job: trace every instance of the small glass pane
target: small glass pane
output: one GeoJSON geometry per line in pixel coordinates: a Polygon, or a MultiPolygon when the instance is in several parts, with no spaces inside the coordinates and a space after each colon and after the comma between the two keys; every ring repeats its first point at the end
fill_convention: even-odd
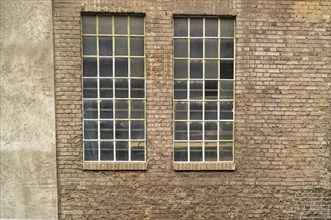
{"type": "Polygon", "coordinates": [[[205,42],[205,57],[208,58],[218,58],[218,39],[206,39],[205,42]]]}
{"type": "Polygon", "coordinates": [[[116,139],[127,139],[129,138],[128,131],[128,121],[116,121],[115,125],[116,125],[115,131],[116,133],[116,139]]]}
{"type": "Polygon", "coordinates": [[[174,21],[174,35],[175,37],[188,36],[188,19],[186,18],[175,18],[174,21]]]}
{"type": "Polygon", "coordinates": [[[177,58],[175,57],[187,58],[188,56],[188,40],[186,39],[174,39],[174,57],[177,58]]]}
{"type": "Polygon", "coordinates": [[[217,140],[217,122],[205,122],[205,140],[217,140]]]}
{"type": "Polygon", "coordinates": [[[144,17],[132,16],[130,18],[130,35],[144,35],[144,17]]]}
{"type": "Polygon", "coordinates": [[[214,60],[216,61],[207,61],[206,59],[205,64],[205,78],[208,79],[217,79],[218,77],[218,61],[214,60]]]}
{"type": "Polygon", "coordinates": [[[220,63],[220,78],[223,79],[234,79],[234,70],[233,61],[231,60],[221,60],[220,63]]]}
{"type": "Polygon", "coordinates": [[[100,97],[103,98],[112,98],[113,96],[113,80],[111,79],[100,79],[100,97]]]}
{"type": "Polygon", "coordinates": [[[233,58],[234,56],[234,40],[232,39],[221,39],[221,46],[220,50],[221,58],[233,58]]]}
{"type": "Polygon", "coordinates": [[[118,77],[127,77],[128,75],[128,59],[126,58],[116,58],[115,61],[115,76],[118,77]]]}
{"type": "Polygon", "coordinates": [[[176,80],[175,82],[174,80],[174,98],[177,99],[187,99],[187,81],[176,80]]]}
{"type": "Polygon", "coordinates": [[[124,100],[116,100],[115,105],[115,118],[118,119],[127,119],[129,117],[128,112],[128,101],[124,100]]]}
{"type": "Polygon", "coordinates": [[[85,34],[95,34],[96,32],[96,17],[94,16],[88,16],[84,15],[83,17],[82,15],[82,33],[85,34]]]}
{"type": "Polygon", "coordinates": [[[186,142],[175,142],[174,145],[174,161],[188,161],[188,143],[186,142]]]}
{"type": "Polygon", "coordinates": [[[203,99],[203,81],[191,81],[190,84],[190,99],[196,99],[194,100],[200,99],[198,100],[203,99]]]}
{"type": "Polygon", "coordinates": [[[188,76],[188,61],[186,60],[174,60],[174,78],[176,79],[187,78],[188,76]]]}
{"type": "Polygon", "coordinates": [[[128,38],[126,37],[115,37],[115,55],[123,55],[127,56],[128,54],[128,38]]]}
{"type": "Polygon", "coordinates": [[[192,142],[194,143],[190,143],[190,161],[202,161],[202,143],[200,142],[192,142]]]}
{"type": "Polygon", "coordinates": [[[190,122],[190,140],[202,140],[202,122],[190,122]]]}
{"type": "Polygon", "coordinates": [[[187,140],[188,136],[187,135],[187,122],[175,122],[175,140],[187,140]]]}
{"type": "Polygon", "coordinates": [[[145,106],[144,101],[131,101],[131,118],[134,119],[144,119],[145,117],[145,106]]]}
{"type": "Polygon", "coordinates": [[[84,141],[84,161],[97,161],[98,159],[98,142],[94,141],[84,141]]]}
{"type": "Polygon", "coordinates": [[[218,98],[218,81],[216,80],[206,80],[205,83],[205,99],[213,99],[217,100],[218,98]]]}
{"type": "Polygon", "coordinates": [[[128,153],[129,145],[127,141],[117,141],[116,144],[116,160],[119,161],[128,161],[128,153]]]}
{"type": "Polygon", "coordinates": [[[205,120],[217,120],[217,102],[205,102],[205,120]]]}
{"type": "Polygon", "coordinates": [[[83,58],[83,76],[86,77],[96,77],[97,75],[97,59],[95,58],[83,58]]]}
{"type": "Polygon", "coordinates": [[[115,32],[115,34],[127,34],[128,28],[128,17],[126,16],[114,16],[115,32]]]}
{"type": "Polygon", "coordinates": [[[203,65],[202,60],[191,60],[190,63],[190,78],[195,79],[202,79],[203,77],[203,65]]]}
{"type": "Polygon", "coordinates": [[[98,137],[98,128],[97,121],[84,121],[84,139],[97,139],[98,137]]]}
{"type": "Polygon", "coordinates": [[[97,98],[97,80],[95,79],[83,79],[83,98],[97,98]]]}
{"type": "Polygon", "coordinates": [[[193,58],[203,58],[203,40],[201,39],[190,39],[190,57],[193,58]]]}
{"type": "Polygon", "coordinates": [[[205,18],[205,36],[210,36],[217,37],[218,35],[218,18],[205,18]]]}
{"type": "Polygon", "coordinates": [[[99,37],[99,55],[102,56],[112,56],[112,37],[99,37]]]}
{"type": "Polygon", "coordinates": [[[145,159],[145,157],[144,142],[140,141],[139,142],[137,141],[133,141],[135,142],[131,142],[131,160],[134,161],[144,161],[145,159]]]}
{"type": "Polygon", "coordinates": [[[131,139],[144,139],[145,137],[145,128],[144,121],[131,121],[131,139]]]}
{"type": "Polygon", "coordinates": [[[97,101],[91,100],[84,100],[84,119],[97,119],[98,117],[98,105],[97,101]]]}
{"type": "Polygon", "coordinates": [[[96,37],[88,37],[84,36],[83,39],[83,55],[96,55],[96,37]]]}
{"type": "Polygon", "coordinates": [[[217,143],[215,142],[205,142],[205,161],[217,161],[217,143]]]}
{"type": "Polygon", "coordinates": [[[220,161],[233,161],[233,142],[219,142],[219,155],[220,153],[219,157],[220,161]]]}
{"type": "Polygon", "coordinates": [[[190,18],[190,36],[193,37],[202,37],[203,35],[203,18],[190,18]]]}
{"type": "Polygon", "coordinates": [[[220,119],[231,119],[229,120],[233,119],[233,102],[220,102],[220,119]]]}
{"type": "Polygon", "coordinates": [[[110,141],[104,142],[104,141],[100,143],[100,156],[102,161],[113,161],[114,159],[114,155],[113,142],[108,142],[110,141]]]}
{"type": "Polygon", "coordinates": [[[144,59],[140,59],[132,58],[130,60],[130,66],[131,70],[130,71],[131,77],[144,77],[144,59]]]}
{"type": "Polygon", "coordinates": [[[111,77],[113,74],[113,63],[111,58],[100,58],[99,61],[99,66],[100,76],[103,77],[111,77]]]}
{"type": "Polygon", "coordinates": [[[113,101],[111,100],[100,100],[100,118],[105,119],[112,119],[113,117],[113,101]]]}
{"type": "Polygon", "coordinates": [[[234,20],[232,19],[222,19],[221,22],[221,37],[234,37],[234,20]]]}
{"type": "Polygon", "coordinates": [[[115,82],[115,98],[128,98],[128,81],[124,79],[125,80],[121,80],[117,79],[115,82]]]}
{"type": "Polygon", "coordinates": [[[202,116],[203,108],[202,102],[190,102],[190,119],[193,120],[202,120],[202,116]]]}
{"type": "Polygon", "coordinates": [[[113,139],[113,121],[100,121],[100,139],[113,139]]]}
{"type": "Polygon", "coordinates": [[[131,98],[144,98],[145,94],[144,83],[145,81],[142,79],[131,79],[131,98]]]}
{"type": "Polygon", "coordinates": [[[220,140],[233,140],[233,122],[220,122],[219,134],[220,140]]]}
{"type": "Polygon", "coordinates": [[[99,34],[111,34],[112,32],[112,18],[111,16],[107,16],[99,15],[98,20],[99,18],[98,22],[99,28],[99,34]]]}
{"type": "Polygon", "coordinates": [[[130,37],[130,55],[133,56],[144,56],[144,38],[142,37],[130,37]]]}
{"type": "Polygon", "coordinates": [[[220,84],[220,98],[223,99],[233,99],[233,89],[234,91],[233,85],[233,81],[221,81],[220,84]]]}
{"type": "Polygon", "coordinates": [[[174,103],[175,109],[175,120],[186,120],[188,117],[188,102],[176,102],[174,103]]]}

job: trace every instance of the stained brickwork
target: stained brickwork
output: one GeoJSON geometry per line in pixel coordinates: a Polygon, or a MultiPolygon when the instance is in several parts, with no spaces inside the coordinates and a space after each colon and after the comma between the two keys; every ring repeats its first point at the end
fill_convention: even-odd
{"type": "Polygon", "coordinates": [[[330,219],[330,117],[330,66],[331,2],[327,0],[308,0],[304,1],[286,0],[149,0],[101,0],[97,1],[79,0],[53,0],[54,27],[57,151],[59,202],[59,219],[66,219],[330,219]],[[146,21],[147,116],[147,171],[105,171],[83,170],[82,153],[82,133],[80,21],[80,12],[144,13],[146,21]],[[236,94],[235,155],[236,171],[210,171],[174,171],[172,160],[172,93],[173,81],[172,59],[173,15],[236,15],[236,94]]]}

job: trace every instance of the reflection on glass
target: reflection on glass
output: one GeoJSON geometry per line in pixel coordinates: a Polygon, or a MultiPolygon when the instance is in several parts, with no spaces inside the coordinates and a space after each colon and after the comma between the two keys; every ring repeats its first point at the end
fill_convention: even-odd
{"type": "Polygon", "coordinates": [[[191,39],[190,42],[190,57],[193,58],[202,58],[203,56],[203,40],[201,39],[191,39]]]}
{"type": "Polygon", "coordinates": [[[175,142],[174,145],[174,161],[187,161],[188,159],[188,143],[186,142],[175,142]]]}
{"type": "Polygon", "coordinates": [[[100,121],[100,139],[113,139],[113,121],[100,121]]]}
{"type": "Polygon", "coordinates": [[[186,60],[174,60],[174,78],[177,79],[183,78],[187,78],[188,74],[188,61],[186,60]]]}
{"type": "Polygon", "coordinates": [[[127,34],[127,30],[128,18],[127,16],[114,16],[115,32],[115,34],[127,34]]]}
{"type": "Polygon", "coordinates": [[[217,161],[217,142],[205,142],[205,161],[217,161]]]}
{"type": "Polygon", "coordinates": [[[84,161],[97,161],[98,159],[98,143],[95,141],[84,141],[84,161]]]}
{"type": "Polygon", "coordinates": [[[102,56],[112,56],[112,37],[99,37],[99,55],[102,56]]]}
{"type": "Polygon", "coordinates": [[[219,134],[220,140],[233,140],[233,122],[219,122],[219,134]]]}
{"type": "Polygon", "coordinates": [[[137,58],[131,58],[130,61],[130,71],[131,77],[144,77],[144,60],[143,58],[139,59],[141,58],[135,59],[137,58]]]}
{"type": "Polygon", "coordinates": [[[113,63],[111,58],[100,58],[99,61],[99,72],[101,77],[111,77],[113,74],[113,63]]]}
{"type": "Polygon", "coordinates": [[[187,138],[187,122],[175,122],[175,140],[187,140],[188,136],[187,138]]]}
{"type": "Polygon", "coordinates": [[[205,36],[209,36],[216,37],[218,36],[218,18],[205,18],[205,36]]]}
{"type": "Polygon", "coordinates": [[[99,21],[98,19],[99,30],[99,34],[111,34],[112,32],[112,17],[110,16],[99,15],[98,17],[99,21]]]}
{"type": "Polygon", "coordinates": [[[221,161],[232,161],[233,159],[233,142],[219,142],[219,156],[221,161]]]}
{"type": "Polygon", "coordinates": [[[208,58],[218,58],[218,39],[206,39],[205,42],[205,57],[208,58]]]}
{"type": "Polygon", "coordinates": [[[234,79],[234,73],[233,60],[221,60],[220,63],[220,78],[223,79],[234,79]]]}
{"type": "Polygon", "coordinates": [[[175,81],[174,82],[174,98],[177,99],[187,99],[187,81],[177,80],[175,81]]]}
{"type": "Polygon", "coordinates": [[[203,35],[203,18],[190,18],[190,36],[193,37],[202,37],[203,35]]]}
{"type": "Polygon", "coordinates": [[[234,20],[232,19],[221,19],[221,37],[234,37],[234,20]]]}
{"type": "Polygon", "coordinates": [[[98,138],[98,134],[97,127],[98,129],[97,122],[97,121],[84,121],[84,139],[96,139],[98,138]]]}
{"type": "Polygon", "coordinates": [[[174,39],[174,57],[178,57],[187,58],[188,56],[188,40],[186,39],[174,39]]]}
{"type": "Polygon", "coordinates": [[[221,58],[233,58],[234,56],[234,40],[232,39],[221,39],[221,49],[220,47],[221,58]]]}
{"type": "Polygon", "coordinates": [[[118,80],[115,80],[115,98],[128,98],[128,81],[124,79],[125,80],[120,79],[116,79],[118,80]]]}
{"type": "Polygon", "coordinates": [[[205,79],[217,79],[218,77],[218,61],[216,60],[206,60],[205,63],[205,79]]]}
{"type": "Polygon", "coordinates": [[[111,79],[100,79],[100,97],[103,98],[112,98],[113,96],[113,80],[111,79]]]}
{"type": "Polygon", "coordinates": [[[87,119],[97,119],[98,115],[98,106],[97,101],[93,100],[84,100],[84,118],[87,119]]]}
{"type": "Polygon", "coordinates": [[[231,81],[220,81],[220,98],[223,99],[233,99],[233,83],[235,82],[231,81]]]}
{"type": "Polygon", "coordinates": [[[142,37],[131,37],[130,40],[130,55],[133,56],[144,56],[144,38],[142,37]]]}
{"type": "Polygon", "coordinates": [[[100,143],[100,160],[105,161],[113,161],[114,159],[114,155],[113,142],[107,141],[103,141],[101,142],[100,143]]]}
{"type": "Polygon", "coordinates": [[[111,100],[100,100],[100,118],[105,119],[112,119],[113,117],[113,101],[111,100]]]}
{"type": "Polygon", "coordinates": [[[144,148],[145,150],[144,146],[144,142],[140,141],[134,141],[132,142],[131,143],[131,160],[134,161],[144,161],[145,159],[144,148]]]}
{"type": "Polygon", "coordinates": [[[116,121],[115,126],[116,139],[128,139],[129,135],[128,134],[128,121],[116,121]]]}
{"type": "Polygon", "coordinates": [[[144,133],[145,128],[144,121],[131,121],[131,139],[144,139],[145,134],[144,133]]]}
{"type": "Polygon", "coordinates": [[[140,16],[130,16],[130,35],[144,35],[144,18],[142,16],[138,17],[140,16]]]}
{"type": "Polygon", "coordinates": [[[118,119],[122,119],[127,118],[129,117],[128,110],[128,101],[124,100],[116,100],[115,105],[115,118],[118,119]]]}
{"type": "Polygon", "coordinates": [[[175,108],[175,120],[186,120],[188,116],[188,102],[175,102],[174,106],[175,108]]]}
{"type": "Polygon", "coordinates": [[[96,32],[96,17],[94,16],[89,16],[85,15],[83,16],[82,17],[82,33],[85,34],[95,34],[96,32]]]}
{"type": "Polygon", "coordinates": [[[220,118],[221,120],[228,119],[230,120],[233,119],[233,102],[220,102],[220,118]]]}
{"type": "Polygon", "coordinates": [[[96,55],[96,37],[88,37],[84,36],[83,39],[83,55],[96,55]]]}
{"type": "Polygon", "coordinates": [[[144,101],[131,101],[131,118],[136,119],[143,119],[145,116],[145,110],[144,110],[145,108],[144,101]]]}
{"type": "Polygon", "coordinates": [[[202,122],[190,122],[190,140],[202,140],[202,122]]]}
{"type": "Polygon", "coordinates": [[[191,142],[190,145],[190,161],[202,161],[202,143],[200,142],[191,142]]]}
{"type": "Polygon", "coordinates": [[[202,79],[203,77],[203,65],[202,60],[191,60],[190,63],[190,78],[198,79],[202,79]]]}
{"type": "Polygon", "coordinates": [[[129,157],[128,159],[128,151],[129,145],[127,141],[117,141],[116,144],[116,160],[119,161],[128,161],[129,157]]]}
{"type": "Polygon", "coordinates": [[[118,77],[127,77],[128,75],[128,59],[126,58],[116,58],[115,61],[115,76],[118,77]]]}
{"type": "Polygon", "coordinates": [[[96,77],[97,75],[97,59],[95,58],[83,58],[83,76],[86,77],[96,77]]]}
{"type": "Polygon", "coordinates": [[[186,18],[175,18],[174,21],[174,36],[177,37],[184,36],[188,36],[188,19],[186,18]]]}
{"type": "Polygon", "coordinates": [[[97,80],[95,79],[83,79],[83,98],[97,98],[97,80]]]}

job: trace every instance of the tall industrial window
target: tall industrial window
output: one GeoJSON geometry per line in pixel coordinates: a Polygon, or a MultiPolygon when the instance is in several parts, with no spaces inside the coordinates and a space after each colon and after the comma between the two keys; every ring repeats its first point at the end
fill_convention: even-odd
{"type": "Polygon", "coordinates": [[[233,151],[234,139],[234,85],[235,31],[235,20],[230,18],[208,17],[174,17],[174,95],[173,99],[174,103],[174,161],[189,162],[203,162],[234,161],[233,151]]]}
{"type": "Polygon", "coordinates": [[[144,17],[133,15],[126,16],[118,15],[82,15],[82,65],[83,75],[82,79],[83,99],[83,122],[84,130],[83,134],[84,150],[84,161],[146,161],[146,148],[145,99],[145,73],[144,28],[144,17]]]}

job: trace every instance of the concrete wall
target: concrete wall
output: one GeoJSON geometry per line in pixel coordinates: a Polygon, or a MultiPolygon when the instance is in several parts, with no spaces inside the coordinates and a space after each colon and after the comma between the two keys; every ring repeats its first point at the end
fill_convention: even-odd
{"type": "Polygon", "coordinates": [[[56,157],[55,136],[54,80],[53,51],[52,22],[52,0],[35,0],[31,1],[11,0],[1,0],[1,7],[1,211],[0,209],[1,219],[57,219],[56,157]]]}

